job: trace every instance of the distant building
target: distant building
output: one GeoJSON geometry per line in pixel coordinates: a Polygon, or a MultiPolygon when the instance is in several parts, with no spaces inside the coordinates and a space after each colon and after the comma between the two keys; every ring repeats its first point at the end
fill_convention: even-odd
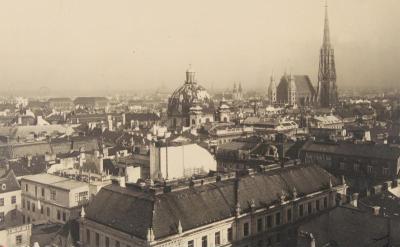
{"type": "Polygon", "coordinates": [[[277,86],[275,80],[274,75],[271,75],[270,79],[270,83],[268,87],[268,100],[271,105],[273,105],[277,103],[277,86]]]}
{"type": "Polygon", "coordinates": [[[68,178],[67,178],[44,173],[25,177],[21,179],[22,195],[22,203],[23,217],[25,222],[37,224],[50,222],[57,223],[65,223],[70,220],[78,218],[81,210],[81,207],[87,204],[89,200],[89,184],[68,178]]]}
{"type": "Polygon", "coordinates": [[[106,110],[108,107],[109,102],[107,98],[103,97],[77,97],[76,99],[75,97],[74,104],[76,108],[78,108],[92,110],[106,110]]]}
{"type": "Polygon", "coordinates": [[[336,143],[322,142],[314,142],[310,141],[301,148],[300,157],[305,164],[317,164],[323,167],[335,175],[344,175],[352,180],[360,182],[354,182],[355,190],[365,189],[377,183],[390,180],[397,179],[400,169],[400,148],[387,145],[373,144],[356,144],[340,142],[336,143]]]}
{"type": "Polygon", "coordinates": [[[74,108],[72,107],[74,106],[73,101],[69,98],[52,98],[48,100],[48,104],[49,108],[54,110],[57,111],[69,111],[74,108]]]}
{"type": "Polygon", "coordinates": [[[296,246],[298,224],[321,213],[331,210],[345,193],[346,185],[322,169],[316,166],[296,166],[243,177],[229,178],[219,177],[215,180],[211,181],[205,179],[200,182],[194,181],[190,185],[174,187],[146,187],[142,189],[135,186],[122,187],[115,185],[106,186],[100,191],[86,209],[80,221],[80,241],[85,246],[152,246],[156,247],[181,246],[296,246]]]}
{"type": "Polygon", "coordinates": [[[235,101],[239,101],[243,100],[243,91],[241,83],[239,83],[238,88],[236,83],[234,83],[234,86],[232,92],[232,99],[235,101]]]}
{"type": "Polygon", "coordinates": [[[314,128],[337,129],[342,129],[344,126],[344,124],[342,120],[337,117],[333,115],[329,115],[327,116],[315,116],[310,119],[309,120],[309,127],[314,128]]]}
{"type": "Polygon", "coordinates": [[[310,79],[307,75],[289,75],[285,73],[282,77],[277,87],[276,92],[276,100],[278,104],[284,105],[286,104],[292,106],[310,106],[314,104],[316,97],[316,93],[310,79]]]}
{"type": "Polygon", "coordinates": [[[167,113],[168,117],[168,127],[172,129],[186,127],[192,127],[196,128],[208,122],[214,122],[214,118],[215,110],[213,100],[209,94],[202,86],[197,83],[194,70],[188,69],[186,72],[186,82],[172,94],[168,101],[167,113]]]}
{"type": "Polygon", "coordinates": [[[320,106],[325,108],[329,108],[333,106],[338,103],[338,94],[336,80],[336,72],[334,54],[334,50],[331,44],[330,40],[330,36],[327,5],[325,11],[325,18],[324,31],[323,42],[322,46],[320,50],[319,67],[318,79],[317,94],[317,99],[320,106]]]}

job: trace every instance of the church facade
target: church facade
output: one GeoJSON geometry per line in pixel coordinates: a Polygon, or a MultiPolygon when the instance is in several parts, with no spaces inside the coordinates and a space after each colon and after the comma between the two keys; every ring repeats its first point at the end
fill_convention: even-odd
{"type": "MultiPolygon", "coordinates": [[[[290,75],[285,73],[281,78],[275,92],[276,97],[275,104],[283,105],[298,106],[306,106],[313,105],[316,99],[316,93],[309,76],[305,75],[290,75]]],[[[275,99],[274,98],[274,92],[271,85],[270,90],[271,100],[275,99]]],[[[270,84],[272,84],[274,80],[272,78],[270,84]]]]}

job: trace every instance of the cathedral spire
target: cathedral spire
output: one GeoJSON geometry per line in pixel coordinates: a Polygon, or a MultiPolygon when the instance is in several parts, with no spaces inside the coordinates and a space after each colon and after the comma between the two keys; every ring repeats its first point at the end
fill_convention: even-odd
{"type": "Polygon", "coordinates": [[[324,28],[323,45],[325,47],[330,47],[330,32],[329,27],[328,10],[328,5],[327,0],[325,2],[325,17],[324,28]]]}

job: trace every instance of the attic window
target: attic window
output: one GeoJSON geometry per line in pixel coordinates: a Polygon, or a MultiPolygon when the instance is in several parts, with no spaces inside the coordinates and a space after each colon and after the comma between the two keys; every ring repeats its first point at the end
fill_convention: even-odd
{"type": "Polygon", "coordinates": [[[6,184],[2,184],[1,188],[4,192],[6,189],[6,184]]]}

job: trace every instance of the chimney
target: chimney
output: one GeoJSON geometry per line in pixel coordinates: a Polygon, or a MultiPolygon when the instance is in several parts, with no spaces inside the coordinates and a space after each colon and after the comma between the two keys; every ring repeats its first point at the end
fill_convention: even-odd
{"type": "Polygon", "coordinates": [[[350,203],[352,206],[357,208],[358,206],[358,201],[359,193],[353,193],[351,197],[350,203]]]}
{"type": "Polygon", "coordinates": [[[122,124],[124,128],[126,124],[126,115],[124,112],[122,115],[122,124]]]}
{"type": "Polygon", "coordinates": [[[27,164],[28,167],[31,167],[32,156],[30,155],[28,155],[27,158],[28,163],[27,164]]]}
{"type": "Polygon", "coordinates": [[[126,186],[126,183],[125,176],[123,176],[119,178],[118,183],[119,181],[119,186],[123,188],[127,187],[126,186]]]}
{"type": "Polygon", "coordinates": [[[380,207],[378,206],[374,206],[372,207],[373,211],[373,215],[377,216],[380,215],[380,207]]]}

